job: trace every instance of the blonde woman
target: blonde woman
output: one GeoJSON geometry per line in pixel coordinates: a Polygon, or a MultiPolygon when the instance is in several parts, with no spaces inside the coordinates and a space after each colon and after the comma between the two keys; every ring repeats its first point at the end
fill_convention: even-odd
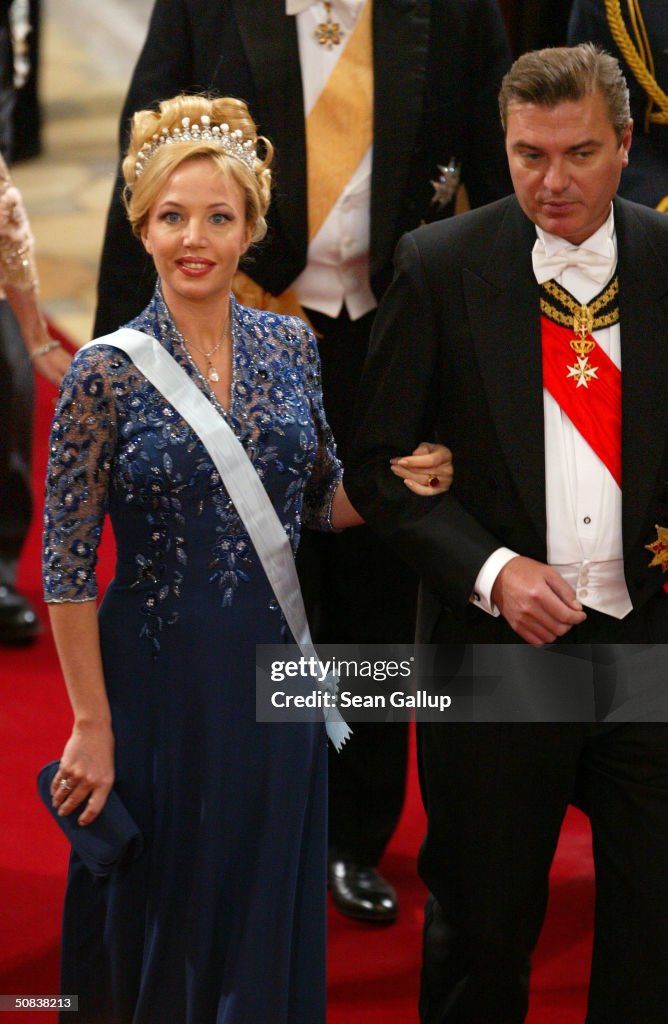
{"type": "MultiPolygon", "coordinates": [[[[100,882],[72,856],[64,919],[62,991],[79,993],[80,1020],[120,1024],[288,1024],[324,1022],[326,806],[326,745],[322,724],[258,724],[255,720],[255,644],[289,640],[280,605],[267,579],[259,549],[232,501],[209,450],[175,407],[176,397],[150,381],[114,342],[115,334],[78,354],[64,384],[54,422],[46,501],[45,590],[75,722],[51,790],[62,815],[81,808],[80,824],[93,822],[113,785],[144,836],[144,852],[100,882]],[[96,613],[95,550],[107,509],[117,544],[117,572],[96,613]]],[[[312,333],[300,319],[240,307],[230,293],[237,264],[264,233],[270,186],[271,144],[260,138],[243,102],[180,96],[136,115],[124,171],[129,219],[155,264],[159,282],[148,308],[130,325],[161,360],[174,361],[245,450],[294,549],[303,525],[328,530],[360,522],[341,485],[342,472],[322,408],[317,350],[312,333]]],[[[401,470],[413,489],[428,494],[427,475],[449,484],[448,453],[431,447],[401,470]]]]}

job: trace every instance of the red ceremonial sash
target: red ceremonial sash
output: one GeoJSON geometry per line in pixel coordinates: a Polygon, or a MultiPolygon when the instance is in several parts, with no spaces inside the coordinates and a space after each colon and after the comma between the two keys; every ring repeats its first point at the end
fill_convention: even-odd
{"type": "Polygon", "coordinates": [[[585,337],[596,345],[585,357],[579,357],[569,344],[575,337],[574,330],[559,325],[542,314],[541,319],[543,375],[543,384],[585,440],[602,461],[621,489],[621,372],[590,334],[585,337]]]}

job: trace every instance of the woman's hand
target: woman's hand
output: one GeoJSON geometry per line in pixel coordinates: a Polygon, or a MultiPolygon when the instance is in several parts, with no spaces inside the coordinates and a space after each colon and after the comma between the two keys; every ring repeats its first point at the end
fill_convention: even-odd
{"type": "MultiPolygon", "coordinates": [[[[449,489],[453,476],[452,453],[445,445],[422,442],[410,456],[400,457],[390,460],[392,471],[404,480],[407,487],[417,494],[431,496],[441,494],[449,489]]],[[[351,503],[345,491],[344,484],[340,483],[334,493],[331,520],[335,529],[341,529],[362,524],[364,521],[351,503]]]]}
{"type": "Polygon", "coordinates": [[[403,479],[406,486],[414,493],[425,496],[435,496],[443,493],[450,488],[453,477],[452,453],[448,447],[440,444],[422,442],[410,456],[394,458],[390,460],[390,467],[393,473],[403,479]]]}
{"type": "Polygon", "coordinates": [[[52,384],[59,385],[71,361],[71,357],[59,343],[50,337],[45,320],[38,303],[37,291],[35,287],[22,290],[7,283],[5,287],[6,297],[16,318],[31,361],[35,370],[52,384]]]}
{"type": "Polygon", "coordinates": [[[62,346],[58,346],[41,355],[35,355],[34,351],[30,352],[31,356],[31,360],[36,371],[49,382],[57,386],[61,383],[62,379],[68,368],[71,361],[71,357],[62,346]]]}
{"type": "Polygon", "coordinates": [[[90,724],[76,724],[64,749],[59,768],[52,782],[51,791],[53,807],[58,808],[60,816],[70,814],[89,797],[88,802],[77,822],[83,826],[90,824],[102,810],[114,781],[114,739],[110,728],[104,725],[90,724]]]}

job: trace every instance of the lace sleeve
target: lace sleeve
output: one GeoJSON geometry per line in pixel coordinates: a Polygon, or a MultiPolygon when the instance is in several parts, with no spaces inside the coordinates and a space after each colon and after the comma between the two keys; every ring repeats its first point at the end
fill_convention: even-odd
{"type": "Polygon", "coordinates": [[[97,598],[97,583],[95,573],[98,547],[107,506],[110,474],[116,435],[116,412],[114,398],[107,370],[108,350],[93,348],[80,353],[74,359],[63,381],[52,426],[45,496],[43,554],[44,597],[46,602],[83,601],[97,598]]]}
{"type": "Polygon", "coordinates": [[[304,495],[303,516],[304,525],[320,531],[332,531],[331,509],[334,493],[343,475],[343,469],[336,455],[336,444],[331,430],[327,422],[323,405],[319,355],[316,342],[312,332],[299,320],[302,330],[302,348],[306,379],[306,390],[309,397],[313,419],[318,436],[318,449],[312,472],[307,482],[304,495]]]}
{"type": "Polygon", "coordinates": [[[37,289],[38,279],[34,256],[34,243],[23,201],[19,191],[12,183],[7,167],[0,156],[0,286],[9,285],[22,291],[37,289]]]}

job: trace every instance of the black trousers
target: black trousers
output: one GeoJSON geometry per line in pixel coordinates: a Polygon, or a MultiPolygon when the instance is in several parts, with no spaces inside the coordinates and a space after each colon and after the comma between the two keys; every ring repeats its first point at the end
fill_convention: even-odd
{"type": "MultiPolygon", "coordinates": [[[[430,892],[426,907],[420,1012],[423,1024],[521,1024],[527,1013],[530,958],[543,923],[548,893],[548,875],[568,802],[577,802],[591,819],[597,893],[587,1024],[660,1024],[668,1014],[668,723],[645,721],[628,723],[525,723],[419,724],[418,733],[421,781],[429,828],[420,854],[419,871],[430,892]]],[[[662,592],[644,610],[620,622],[590,611],[589,621],[567,634],[570,644],[660,644],[668,641],[668,600],[662,592]]]]}
{"type": "MultiPolygon", "coordinates": [[[[364,525],[333,535],[304,530],[296,559],[309,621],[315,643],[413,643],[418,580],[364,525]]],[[[371,865],[378,862],[396,826],[403,804],[406,777],[407,729],[405,724],[355,723],[353,739],[338,754],[330,748],[329,777],[329,842],[331,854],[371,865]]],[[[312,311],[307,311],[318,336],[325,411],[337,442],[337,449],[344,466],[350,441],[352,411],[367,349],[374,313],[352,322],[344,310],[336,320],[312,311]]]]}
{"type": "Polygon", "coordinates": [[[30,476],[34,387],[32,368],[15,319],[7,302],[2,300],[0,304],[0,583],[14,583],[18,559],[30,525],[32,510],[31,480],[30,476]]]}

